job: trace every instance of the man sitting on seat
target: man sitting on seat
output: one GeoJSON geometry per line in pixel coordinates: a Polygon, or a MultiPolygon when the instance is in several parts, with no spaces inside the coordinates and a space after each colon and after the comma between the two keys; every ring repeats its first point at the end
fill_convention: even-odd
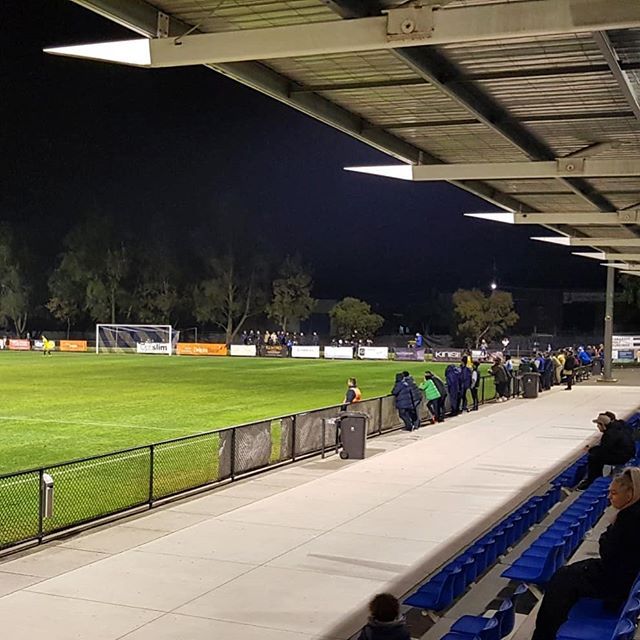
{"type": "Polygon", "coordinates": [[[594,598],[603,600],[607,609],[616,614],[624,602],[640,569],[640,547],[637,543],[640,526],[640,468],[628,468],[612,481],[609,491],[610,503],[618,512],[613,522],[599,538],[600,558],[592,558],[561,567],[548,583],[536,621],[536,628],[531,640],[554,640],[558,629],[565,622],[573,605],[581,598],[594,598]]]}
{"type": "Polygon", "coordinates": [[[602,435],[599,445],[589,448],[587,477],[577,486],[578,490],[585,490],[597,478],[602,476],[604,464],[617,465],[627,463],[635,454],[635,446],[631,433],[622,420],[615,419],[615,415],[610,412],[601,413],[593,421],[602,435]]]}

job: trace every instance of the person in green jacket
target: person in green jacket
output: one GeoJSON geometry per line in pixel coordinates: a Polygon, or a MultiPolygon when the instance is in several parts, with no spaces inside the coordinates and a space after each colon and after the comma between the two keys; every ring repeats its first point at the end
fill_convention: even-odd
{"type": "Polygon", "coordinates": [[[425,379],[418,387],[424,392],[427,402],[427,406],[432,416],[432,424],[436,423],[440,414],[439,405],[441,399],[441,395],[433,380],[432,376],[428,374],[425,374],[425,379]]]}

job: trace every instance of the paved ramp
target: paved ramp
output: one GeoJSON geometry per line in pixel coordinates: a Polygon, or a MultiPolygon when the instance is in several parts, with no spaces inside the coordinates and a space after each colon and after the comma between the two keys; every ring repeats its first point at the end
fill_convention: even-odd
{"type": "Polygon", "coordinates": [[[369,442],[370,448],[383,450],[365,461],[340,463],[335,459],[289,468],[98,531],[84,534],[0,564],[0,619],[7,639],[30,640],[41,635],[51,640],[85,639],[98,640],[211,640],[309,640],[313,638],[347,639],[365,621],[367,601],[375,591],[390,590],[400,595],[492,525],[573,459],[596,433],[590,419],[604,409],[625,415],[640,405],[640,393],[636,387],[582,386],[569,393],[557,388],[537,400],[514,400],[414,434],[400,433],[369,442]]]}

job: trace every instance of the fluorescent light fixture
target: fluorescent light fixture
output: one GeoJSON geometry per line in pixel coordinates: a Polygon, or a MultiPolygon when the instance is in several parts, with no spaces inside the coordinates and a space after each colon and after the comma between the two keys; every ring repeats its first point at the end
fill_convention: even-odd
{"type": "Polygon", "coordinates": [[[44,49],[44,52],[56,55],[90,59],[140,66],[151,66],[150,39],[140,39],[97,43],[44,49]]]}
{"type": "Polygon", "coordinates": [[[508,212],[502,211],[504,212],[476,213],[465,213],[464,215],[468,217],[491,221],[499,222],[509,224],[515,224],[515,212],[508,212]]]}
{"type": "Polygon", "coordinates": [[[623,270],[619,272],[622,274],[633,276],[640,277],[640,270],[623,270]]]}
{"type": "Polygon", "coordinates": [[[589,258],[599,260],[606,260],[608,255],[603,252],[572,252],[572,255],[589,258]]]}
{"type": "Polygon", "coordinates": [[[372,166],[350,167],[343,168],[348,171],[380,176],[411,181],[413,178],[413,165],[407,164],[402,165],[372,166]]]}
{"type": "Polygon", "coordinates": [[[632,271],[640,271],[640,265],[629,264],[623,262],[615,263],[608,262],[604,263],[601,263],[601,266],[611,267],[619,269],[626,269],[632,271]]]}
{"type": "Polygon", "coordinates": [[[544,236],[546,237],[531,237],[532,241],[533,240],[550,243],[565,246],[571,246],[571,237],[567,236],[548,236],[550,237],[544,236]]]}

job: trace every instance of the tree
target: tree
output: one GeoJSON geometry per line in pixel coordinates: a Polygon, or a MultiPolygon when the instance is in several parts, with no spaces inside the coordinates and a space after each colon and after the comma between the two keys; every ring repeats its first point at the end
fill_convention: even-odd
{"type": "Polygon", "coordinates": [[[49,279],[49,290],[51,296],[46,306],[53,316],[57,319],[66,323],[66,334],[68,340],[70,335],[71,322],[81,313],[83,306],[83,298],[82,293],[77,286],[73,273],[69,271],[66,264],[62,263],[54,272],[49,279]]]}
{"type": "Polygon", "coordinates": [[[335,322],[338,333],[342,338],[350,338],[356,334],[363,338],[371,338],[382,326],[384,322],[384,317],[372,312],[370,305],[363,301],[352,297],[346,297],[334,306],[330,313],[330,315],[335,322]]]}
{"type": "Polygon", "coordinates": [[[28,284],[24,263],[18,260],[12,236],[8,228],[4,227],[0,231],[0,317],[4,322],[11,321],[14,326],[17,336],[21,337],[25,331],[29,313],[31,288],[28,284]]]}
{"type": "Polygon", "coordinates": [[[55,309],[59,317],[73,309],[76,303],[84,310],[88,311],[92,318],[99,322],[117,322],[119,315],[130,307],[130,292],[126,280],[130,272],[130,262],[125,242],[116,231],[112,223],[106,218],[95,217],[86,220],[71,231],[65,239],[65,250],[61,257],[59,265],[52,277],[54,288],[50,288],[51,298],[47,306],[50,310],[55,309]]]}
{"type": "Polygon", "coordinates": [[[308,318],[316,301],[311,297],[312,281],[311,276],[303,270],[298,258],[287,257],[279,272],[279,277],[274,280],[272,285],[273,295],[272,300],[267,309],[268,316],[278,322],[282,330],[286,331],[290,320],[304,320],[308,318]]]}
{"type": "Polygon", "coordinates": [[[460,336],[464,338],[466,343],[477,348],[483,339],[490,340],[504,333],[507,328],[513,326],[520,318],[514,310],[512,294],[502,291],[494,291],[488,296],[478,289],[468,290],[460,289],[453,294],[454,309],[458,322],[457,330],[460,336]]]}
{"type": "Polygon", "coordinates": [[[195,315],[198,322],[211,321],[225,332],[226,342],[230,344],[247,319],[264,311],[266,304],[265,268],[256,257],[250,265],[245,261],[239,262],[229,248],[223,256],[210,259],[209,264],[210,277],[196,286],[194,292],[195,315]]]}

